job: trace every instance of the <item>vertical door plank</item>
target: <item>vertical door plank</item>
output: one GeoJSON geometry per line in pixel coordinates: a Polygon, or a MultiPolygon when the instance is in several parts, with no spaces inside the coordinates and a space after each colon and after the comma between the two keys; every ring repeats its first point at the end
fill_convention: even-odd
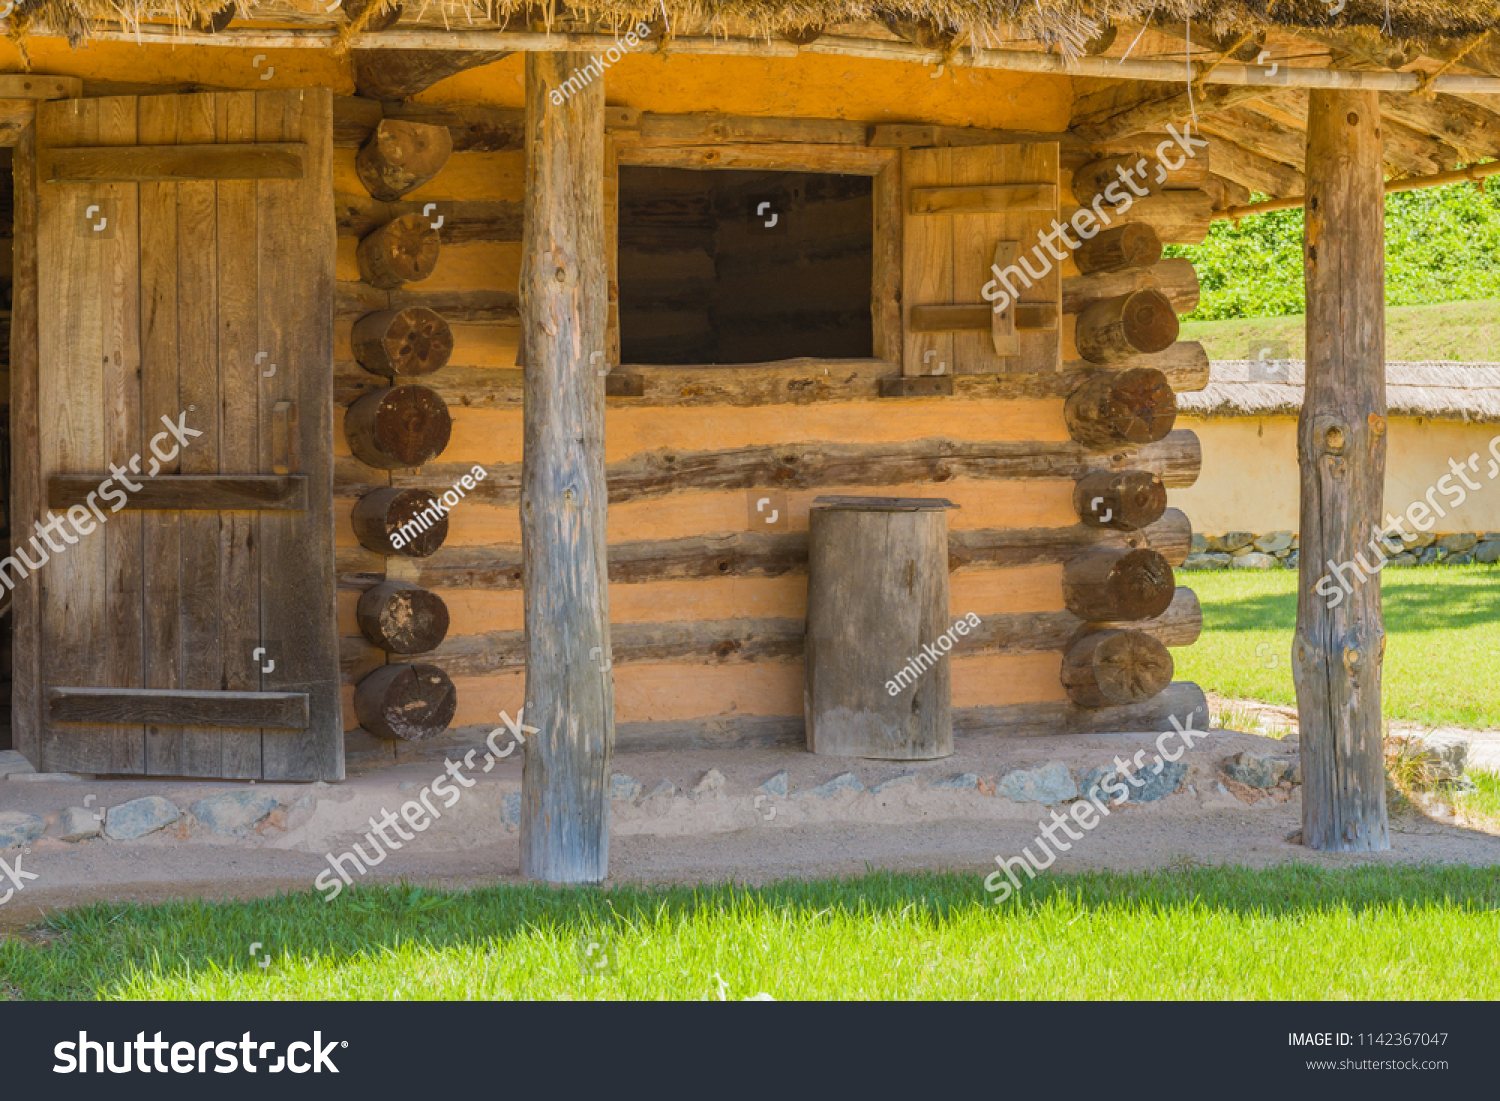
{"type": "MultiPolygon", "coordinates": [[[[117,183],[101,187],[116,219],[117,231],[112,240],[102,242],[109,254],[104,273],[108,284],[104,317],[102,416],[107,460],[125,470],[134,456],[141,453],[140,271],[139,190],[137,183],[117,183]]],[[[143,651],[144,639],[142,513],[127,509],[111,514],[109,502],[101,502],[100,509],[109,518],[98,538],[105,542],[108,634],[103,659],[101,686],[137,688],[145,686],[143,651]]],[[[100,100],[100,145],[136,145],[138,101],[134,96],[100,100]]],[[[108,727],[134,767],[109,771],[144,771],[146,764],[144,724],[108,727]]]]}
{"type": "MultiPolygon", "coordinates": [[[[10,341],[12,438],[40,438],[38,346],[39,306],[37,262],[39,234],[36,162],[37,123],[23,130],[14,151],[14,251],[13,317],[10,341]]],[[[43,661],[40,594],[41,577],[29,572],[24,580],[14,577],[13,630],[13,730],[15,747],[36,765],[41,761],[42,724],[41,699],[43,661]]],[[[11,515],[12,556],[17,545],[28,546],[34,522],[40,518],[43,499],[44,474],[39,447],[13,447],[11,515]]]]}
{"type": "MultiPolygon", "coordinates": [[[[39,444],[45,473],[100,470],[106,458],[101,395],[104,383],[104,322],[111,285],[105,274],[110,254],[105,236],[85,235],[81,204],[103,199],[103,188],[86,184],[46,185],[40,191],[41,233],[38,263],[40,300],[51,313],[40,334],[40,408],[43,412],[39,444]]],[[[107,643],[105,539],[68,534],[43,511],[50,533],[39,533],[34,547],[50,556],[41,569],[42,634],[49,655],[45,674],[48,685],[85,686],[97,683],[107,643]]],[[[81,726],[54,729],[49,722],[44,729],[40,764],[45,771],[130,771],[130,750],[108,728],[81,726]]],[[[101,99],[44,104],[39,113],[39,143],[42,147],[99,144],[101,99]]]]}
{"type": "MultiPolygon", "coordinates": [[[[306,732],[263,734],[265,779],[342,779],[344,774],[343,731],[339,692],[337,623],[334,587],[332,503],[332,397],[334,260],[337,240],[332,197],[332,94],[327,88],[257,93],[257,141],[305,141],[308,153],[306,178],[295,181],[260,181],[257,228],[261,344],[281,365],[275,377],[262,380],[260,409],[273,415],[278,400],[296,403],[294,470],[309,477],[307,512],[262,515],[261,593],[263,637],[281,648],[274,672],[262,674],[261,689],[310,693],[310,724],[306,732]]],[[[262,431],[261,458],[264,473],[271,471],[270,433],[262,431]]]]}
{"type": "Polygon", "coordinates": [[[949,186],[951,179],[953,149],[907,149],[902,154],[903,268],[903,308],[905,339],[903,375],[914,376],[950,373],[953,362],[953,336],[945,333],[913,333],[909,313],[915,305],[953,304],[953,217],[948,215],[910,215],[910,190],[915,187],[949,186]]]}
{"type": "MultiPolygon", "coordinates": [[[[1061,289],[1063,261],[1054,260],[1049,275],[1025,293],[1022,301],[1028,304],[1051,304],[1057,313],[1059,328],[1051,331],[1024,331],[1018,334],[1021,352],[1019,360],[1026,372],[1056,372],[1062,369],[1061,314],[1061,289]]],[[[1059,184],[1059,146],[1055,143],[1029,143],[1018,147],[1019,157],[1016,173],[1019,182],[1059,184]]],[[[1036,245],[1038,233],[1049,232],[1060,210],[1048,212],[1006,216],[1007,237],[1013,232],[1024,235],[1027,250],[1036,245]]],[[[1066,242],[1058,241],[1058,251],[1069,254],[1066,242]]],[[[1076,241],[1077,234],[1069,228],[1066,235],[1076,241]]]]}
{"type": "MultiPolygon", "coordinates": [[[[282,371],[281,357],[271,356],[257,364],[258,341],[257,198],[255,181],[222,181],[217,184],[217,367],[220,389],[219,473],[228,474],[260,473],[260,380],[264,370],[282,371]]],[[[235,691],[259,691],[261,659],[253,652],[260,646],[259,523],[257,512],[219,513],[219,605],[221,617],[221,679],[224,688],[235,691]]],[[[215,94],[216,140],[221,143],[253,142],[256,135],[255,92],[225,92],[215,94]]],[[[223,729],[222,776],[233,778],[260,778],[262,774],[262,734],[258,729],[223,729]]]]}
{"type": "MultiPolygon", "coordinates": [[[[149,466],[148,440],[160,431],[160,416],[175,416],[186,406],[180,402],[178,346],[178,183],[140,183],[142,407],[140,449],[149,466]]],[[[180,625],[181,587],[181,542],[180,513],[171,512],[143,513],[143,570],[146,688],[182,688],[180,625]]],[[[139,100],[137,133],[141,144],[171,145],[178,141],[178,109],[187,96],[150,96],[139,100]]],[[[182,728],[167,726],[147,726],[147,770],[153,774],[183,775],[182,728]]]]}
{"type": "Polygon", "coordinates": [[[902,317],[902,240],[903,234],[901,157],[897,155],[873,180],[874,234],[874,254],[872,268],[872,296],[873,354],[875,358],[900,364],[904,349],[902,317]]]}
{"type": "MultiPolygon", "coordinates": [[[[953,216],[955,304],[983,302],[982,287],[994,277],[990,269],[997,240],[1017,241],[1018,265],[1023,258],[1030,271],[1047,273],[1028,288],[1015,279],[1022,304],[1054,304],[1060,316],[1061,269],[1066,260],[1055,257],[1039,239],[1039,235],[1049,233],[1058,211],[1005,214],[969,214],[953,216]]],[[[953,150],[953,185],[1057,183],[1058,160],[1056,143],[1033,143],[1016,145],[967,147],[953,150]]],[[[1047,372],[1061,369],[1061,345],[1059,331],[1024,331],[1018,334],[1019,356],[996,356],[989,333],[955,335],[955,373],[1047,372]]],[[[1065,242],[1054,237],[1054,248],[1066,257],[1069,251],[1065,242]]]]}
{"type": "MultiPolygon", "coordinates": [[[[983,303],[982,289],[993,276],[989,269],[994,257],[995,243],[1009,232],[1012,239],[1020,239],[1023,256],[1036,243],[1034,233],[1027,237],[1018,237],[1017,219],[998,214],[966,214],[952,216],[953,232],[954,304],[983,303]]],[[[952,182],[953,186],[1018,183],[1020,155],[1017,146],[1006,145],[959,148],[952,150],[952,182]]],[[[1019,366],[1019,357],[1000,357],[995,354],[990,332],[954,334],[953,341],[953,374],[993,373],[1019,366]]],[[[1027,256],[1028,262],[1035,264],[1035,260],[1027,256]]]]}
{"type": "MultiPolygon", "coordinates": [[[[217,265],[216,184],[211,181],[185,181],[178,184],[178,346],[180,411],[187,411],[187,425],[203,433],[180,450],[176,463],[181,474],[218,473],[221,424],[217,345],[217,265]]],[[[219,514],[187,511],[180,515],[181,537],[182,628],[180,638],[184,687],[190,690],[222,690],[223,686],[220,631],[219,514]]],[[[208,727],[182,727],[182,774],[216,776],[221,774],[223,729],[208,727]]],[[[185,95],[178,113],[179,144],[212,144],[215,137],[214,94],[185,95]]],[[[169,438],[167,444],[177,448],[177,442],[169,438]]]]}

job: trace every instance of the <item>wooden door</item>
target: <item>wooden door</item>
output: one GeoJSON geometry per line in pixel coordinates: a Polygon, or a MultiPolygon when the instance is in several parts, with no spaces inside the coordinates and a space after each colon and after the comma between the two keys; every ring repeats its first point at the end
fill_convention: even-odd
{"type": "Polygon", "coordinates": [[[45,509],[66,518],[40,568],[40,763],[42,770],[291,780],[343,777],[332,532],[332,338],[335,248],[329,90],[301,90],[81,99],[41,104],[36,123],[37,435],[45,509]]]}
{"type": "Polygon", "coordinates": [[[1038,236],[1050,232],[1059,213],[1059,146],[1054,141],[1028,144],[904,150],[902,156],[904,369],[905,375],[1053,372],[1061,370],[1061,265],[1038,236]],[[1019,301],[997,315],[985,299],[985,288],[994,278],[992,264],[1017,270],[1010,283],[1019,293],[1019,301]]]}

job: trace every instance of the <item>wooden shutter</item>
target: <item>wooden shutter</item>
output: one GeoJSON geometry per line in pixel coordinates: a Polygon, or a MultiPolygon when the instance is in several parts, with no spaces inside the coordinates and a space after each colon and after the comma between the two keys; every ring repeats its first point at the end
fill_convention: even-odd
{"type": "Polygon", "coordinates": [[[44,770],[298,780],[343,777],[332,537],[332,332],[335,244],[329,90],[297,90],[68,100],[40,105],[36,121],[39,453],[46,508],[86,519],[97,510],[107,519],[40,567],[40,767],[44,770]],[[137,455],[142,472],[124,508],[91,493],[137,455]],[[160,434],[184,413],[186,428],[202,432],[186,446],[160,434]]]}
{"type": "Polygon", "coordinates": [[[1001,242],[1011,242],[1009,254],[1026,254],[1033,270],[1042,270],[1030,250],[1038,246],[1038,234],[1048,232],[1059,213],[1057,142],[1013,145],[907,149],[902,156],[904,374],[915,375],[1058,371],[1061,367],[1061,263],[1042,248],[1052,267],[1029,290],[1016,280],[1021,302],[997,323],[1014,322],[1014,335],[996,337],[997,318],[982,293],[1001,242]]]}

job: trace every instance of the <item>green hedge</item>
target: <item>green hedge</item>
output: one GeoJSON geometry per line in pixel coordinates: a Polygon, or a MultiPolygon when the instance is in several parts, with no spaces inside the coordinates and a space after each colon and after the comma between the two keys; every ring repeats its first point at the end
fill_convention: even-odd
{"type": "MultiPolygon", "coordinates": [[[[1386,196],[1387,305],[1416,305],[1500,297],[1500,184],[1487,193],[1467,183],[1386,196]]],[[[1215,222],[1207,240],[1198,246],[1167,246],[1166,255],[1192,258],[1199,274],[1203,299],[1191,319],[1208,320],[1294,315],[1304,312],[1301,254],[1303,211],[1298,209],[1247,217],[1237,226],[1226,220],[1215,222]]]]}

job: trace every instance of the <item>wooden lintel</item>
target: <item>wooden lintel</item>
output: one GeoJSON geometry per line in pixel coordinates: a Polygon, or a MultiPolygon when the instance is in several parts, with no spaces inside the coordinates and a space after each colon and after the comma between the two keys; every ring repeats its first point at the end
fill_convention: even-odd
{"type": "Polygon", "coordinates": [[[899,151],[846,145],[827,145],[787,143],[740,143],[658,146],[620,142],[618,146],[618,164],[697,169],[720,168],[837,173],[876,176],[895,160],[899,151]]]}
{"type": "Polygon", "coordinates": [[[1012,184],[1008,185],[912,188],[909,214],[1001,214],[1030,212],[1055,213],[1058,209],[1058,187],[1054,184],[1012,184]]]}
{"type": "Polygon", "coordinates": [[[624,130],[632,130],[637,131],[641,129],[643,113],[641,109],[619,106],[610,106],[605,108],[605,129],[607,133],[624,130]]]}
{"type": "Polygon", "coordinates": [[[879,379],[879,392],[881,397],[929,397],[952,396],[954,392],[954,381],[952,376],[910,376],[879,379]]]}
{"type": "Polygon", "coordinates": [[[645,393],[645,378],[638,374],[629,374],[611,373],[605,376],[605,392],[607,397],[643,397],[645,393]]]}
{"type": "Polygon", "coordinates": [[[26,73],[0,73],[0,99],[50,100],[76,98],[82,96],[83,84],[81,78],[72,76],[42,75],[26,73]]]}
{"type": "Polygon", "coordinates": [[[871,128],[868,143],[871,147],[906,148],[938,147],[944,144],[941,127],[935,125],[919,124],[877,124],[871,128]]]}
{"type": "Polygon", "coordinates": [[[277,692],[203,691],[163,689],[70,687],[54,687],[47,691],[49,720],[54,723],[139,724],[305,730],[309,725],[309,696],[305,693],[277,692]]]}
{"type": "Polygon", "coordinates": [[[81,147],[52,150],[43,165],[43,177],[47,182],[90,181],[146,182],[150,181],[300,179],[306,176],[307,145],[299,142],[264,142],[161,146],[81,147]]]}
{"type": "MultiPolygon", "coordinates": [[[[913,306],[908,323],[912,331],[921,333],[992,332],[993,308],[984,304],[960,304],[956,305],[931,305],[913,306]]],[[[1020,303],[1013,308],[1016,331],[1054,331],[1058,328],[1059,314],[1057,306],[1050,303],[1020,303]]]]}
{"type": "MultiPolygon", "coordinates": [[[[153,510],[174,511],[305,511],[308,506],[308,478],[302,475],[159,475],[153,478],[141,477],[138,490],[126,492],[119,487],[119,480],[109,493],[124,493],[127,501],[117,509],[133,511],[153,510]]],[[[48,480],[48,504],[50,508],[91,507],[90,496],[102,512],[114,511],[110,497],[100,496],[100,485],[112,478],[107,474],[94,475],[53,475],[48,480]]]]}

